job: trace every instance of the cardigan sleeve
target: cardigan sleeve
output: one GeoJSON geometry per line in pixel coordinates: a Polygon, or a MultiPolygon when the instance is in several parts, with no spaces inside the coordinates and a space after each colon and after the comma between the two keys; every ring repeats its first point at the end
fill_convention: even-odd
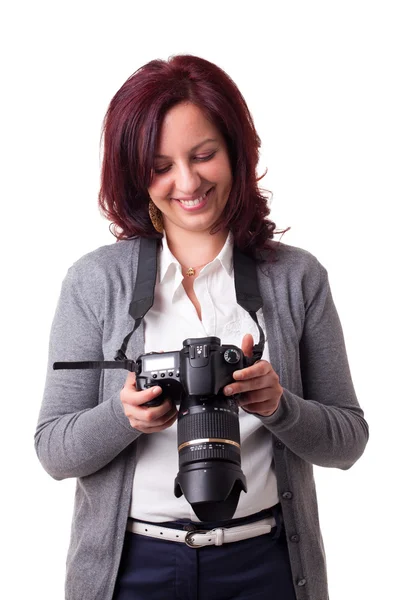
{"type": "Polygon", "coordinates": [[[44,394],[35,436],[35,448],[39,459],[46,471],[56,479],[85,476],[94,473],[106,465],[141,434],[132,428],[123,410],[119,394],[99,402],[103,374],[102,370],[53,370],[53,363],[57,361],[103,360],[102,341],[102,285],[94,272],[80,268],[79,260],[68,271],[63,283],[51,329],[47,373],[44,394]],[[96,303],[90,303],[85,299],[94,297],[93,289],[97,290],[96,303]]]}
{"type": "Polygon", "coordinates": [[[300,365],[303,393],[302,397],[285,388],[278,409],[268,417],[260,417],[265,426],[290,450],[304,460],[320,466],[347,469],[362,455],[369,437],[368,426],[356,396],[350,372],[341,323],[332,297],[326,269],[316,260],[304,279],[303,284],[304,324],[299,346],[300,365]]]}

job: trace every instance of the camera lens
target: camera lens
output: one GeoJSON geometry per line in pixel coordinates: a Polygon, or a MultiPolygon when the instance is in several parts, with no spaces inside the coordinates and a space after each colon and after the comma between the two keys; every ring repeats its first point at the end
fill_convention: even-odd
{"type": "Polygon", "coordinates": [[[192,506],[193,510],[200,520],[207,521],[232,518],[238,502],[240,492],[246,489],[245,477],[241,469],[239,418],[237,403],[232,399],[221,395],[207,398],[185,398],[180,407],[177,426],[179,461],[179,471],[175,484],[175,493],[178,497],[183,493],[192,506]]]}
{"type": "Polygon", "coordinates": [[[178,438],[179,466],[183,467],[189,462],[201,460],[226,460],[240,464],[240,439],[238,409],[234,401],[225,399],[221,403],[214,399],[212,403],[208,402],[204,404],[190,407],[179,420],[177,436],[178,438]]]}

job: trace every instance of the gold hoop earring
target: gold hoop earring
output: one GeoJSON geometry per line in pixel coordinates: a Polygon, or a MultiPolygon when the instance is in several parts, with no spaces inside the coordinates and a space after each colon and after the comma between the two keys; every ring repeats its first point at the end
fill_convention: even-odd
{"type": "Polygon", "coordinates": [[[164,228],[163,225],[163,221],[162,214],[161,212],[153,202],[151,199],[149,202],[149,216],[153,226],[155,230],[159,233],[163,233],[164,228]]]}

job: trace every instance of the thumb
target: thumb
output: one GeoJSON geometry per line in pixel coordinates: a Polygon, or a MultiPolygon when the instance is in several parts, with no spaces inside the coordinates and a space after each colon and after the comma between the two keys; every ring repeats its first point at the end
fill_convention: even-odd
{"type": "Polygon", "coordinates": [[[126,378],[125,385],[128,387],[136,387],[136,374],[133,372],[128,371],[127,377],[126,378]]]}
{"type": "Polygon", "coordinates": [[[246,334],[243,339],[242,342],[241,349],[245,356],[250,357],[252,357],[253,346],[254,344],[253,336],[250,334],[246,334]]]}

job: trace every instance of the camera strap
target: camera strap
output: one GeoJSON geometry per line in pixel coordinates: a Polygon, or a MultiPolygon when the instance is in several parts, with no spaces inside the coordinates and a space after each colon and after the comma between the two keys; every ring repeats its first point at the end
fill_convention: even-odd
{"type": "MultiPolygon", "coordinates": [[[[134,327],[125,337],[120,348],[112,361],[55,362],[53,366],[54,369],[93,369],[98,368],[135,370],[136,361],[127,359],[126,350],[130,339],[139,326],[142,320],[154,303],[154,293],[157,271],[157,258],[158,240],[150,238],[140,238],[137,274],[132,300],[129,309],[129,314],[134,320],[134,327]]],[[[258,284],[256,262],[250,257],[244,254],[234,246],[233,259],[235,287],[237,303],[247,311],[259,329],[259,342],[253,348],[252,363],[261,359],[265,343],[264,333],[259,324],[256,313],[261,308],[263,303],[258,284]]]]}
{"type": "Polygon", "coordinates": [[[263,301],[259,289],[256,264],[255,260],[241,252],[238,248],[234,246],[233,258],[235,287],[237,303],[248,312],[251,317],[258,327],[259,335],[259,342],[253,348],[253,356],[254,362],[261,359],[263,353],[265,342],[265,336],[263,330],[260,325],[257,318],[257,311],[263,307],[263,301]]]}
{"type": "Polygon", "coordinates": [[[142,320],[154,303],[154,290],[156,281],[157,269],[157,239],[147,238],[141,238],[139,252],[137,274],[133,296],[129,309],[129,314],[135,321],[133,330],[125,337],[121,346],[115,356],[115,360],[126,360],[127,358],[125,353],[130,339],[133,334],[139,326],[142,320]]]}

